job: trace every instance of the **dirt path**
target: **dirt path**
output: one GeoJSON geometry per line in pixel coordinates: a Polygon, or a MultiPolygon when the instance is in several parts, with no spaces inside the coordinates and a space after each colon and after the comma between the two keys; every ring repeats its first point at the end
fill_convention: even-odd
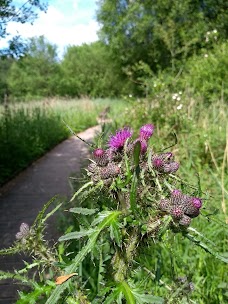
{"type": "MultiPolygon", "coordinates": [[[[0,248],[5,248],[10,246],[15,240],[15,235],[18,231],[21,223],[25,222],[31,225],[44,204],[56,194],[66,197],[70,197],[71,193],[71,189],[69,181],[69,177],[80,172],[82,162],[88,155],[88,150],[87,145],[75,137],[71,137],[60,144],[37,161],[2,188],[0,188],[0,248]]],[[[10,304],[15,303],[17,295],[17,285],[12,285],[12,281],[0,281],[0,304],[10,304]]],[[[8,256],[6,257],[0,257],[0,270],[11,271],[22,266],[20,257],[16,256],[8,256]]],[[[100,127],[96,126],[85,131],[79,134],[80,137],[88,141],[92,139],[96,133],[100,131],[100,127]]],[[[55,238],[57,231],[52,219],[52,223],[49,223],[48,238],[55,238]]]]}

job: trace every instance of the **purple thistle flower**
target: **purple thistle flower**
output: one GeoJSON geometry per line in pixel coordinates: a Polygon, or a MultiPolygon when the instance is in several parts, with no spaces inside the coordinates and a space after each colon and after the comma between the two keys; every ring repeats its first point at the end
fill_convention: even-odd
{"type": "Polygon", "coordinates": [[[147,149],[147,142],[145,140],[141,140],[140,142],[141,146],[141,153],[144,154],[146,153],[147,149]]]}
{"type": "Polygon", "coordinates": [[[163,168],[164,162],[159,158],[154,158],[152,164],[153,162],[153,166],[155,169],[159,169],[163,168]]]}
{"type": "Polygon", "coordinates": [[[154,126],[151,124],[147,124],[143,126],[140,129],[140,137],[141,141],[142,139],[147,140],[152,136],[154,130],[154,126]]]}
{"type": "Polygon", "coordinates": [[[108,161],[108,157],[105,150],[101,149],[102,148],[98,148],[93,151],[93,157],[96,162],[99,166],[103,166],[107,165],[108,161]]]}
{"type": "Polygon", "coordinates": [[[181,195],[181,191],[177,189],[176,189],[172,191],[171,195],[176,196],[177,196],[181,195]]]}
{"type": "Polygon", "coordinates": [[[93,153],[93,154],[95,158],[99,158],[103,156],[105,153],[105,151],[103,149],[99,148],[98,148],[94,150],[93,153]]]}
{"type": "Polygon", "coordinates": [[[193,197],[192,200],[193,205],[197,208],[200,209],[202,206],[202,200],[199,198],[193,197]]]}
{"type": "Polygon", "coordinates": [[[115,150],[117,150],[123,148],[124,145],[126,140],[132,136],[133,132],[130,128],[126,127],[123,129],[121,129],[116,132],[116,134],[111,136],[109,140],[109,147],[115,150]]]}

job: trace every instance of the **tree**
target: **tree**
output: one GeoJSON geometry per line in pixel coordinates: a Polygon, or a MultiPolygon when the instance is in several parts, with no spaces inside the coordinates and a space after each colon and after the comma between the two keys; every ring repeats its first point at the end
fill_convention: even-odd
{"type": "Polygon", "coordinates": [[[140,61],[148,64],[152,71],[156,73],[160,69],[165,69],[170,66],[175,71],[179,63],[183,61],[201,48],[205,40],[205,35],[207,31],[215,29],[219,31],[221,37],[226,38],[228,33],[227,27],[228,17],[227,3],[221,0],[212,0],[196,1],[188,0],[184,1],[180,0],[171,1],[167,0],[157,0],[153,1],[149,0],[99,0],[98,20],[102,25],[100,36],[103,41],[110,46],[114,57],[120,62],[122,67],[126,67],[131,66],[140,61]]]}
{"type": "Polygon", "coordinates": [[[111,61],[109,57],[109,51],[106,45],[100,42],[95,42],[90,44],[84,44],[80,46],[72,46],[68,47],[61,65],[63,74],[61,80],[61,95],[77,96],[79,97],[84,95],[93,97],[112,96],[118,95],[121,85],[121,80],[119,79],[119,75],[114,62],[111,61]]]}
{"type": "MultiPolygon", "coordinates": [[[[32,0],[24,1],[24,3],[19,5],[18,2],[14,2],[13,0],[0,0],[0,38],[6,38],[8,34],[7,30],[7,26],[9,22],[13,22],[24,23],[28,22],[32,23],[37,16],[37,10],[45,11],[47,8],[47,3],[45,3],[41,0],[32,0]]],[[[0,50],[0,55],[8,55],[6,54],[14,55],[14,54],[18,55],[24,50],[23,46],[24,46],[23,40],[21,40],[19,36],[15,36],[9,43],[9,47],[6,49],[0,50]]]]}
{"type": "Polygon", "coordinates": [[[8,78],[8,82],[11,94],[17,97],[21,97],[28,96],[26,97],[39,96],[50,96],[55,95],[59,79],[59,66],[57,54],[57,49],[56,45],[50,44],[43,36],[35,37],[30,39],[27,45],[28,50],[25,56],[20,58],[12,64],[8,78]]]}

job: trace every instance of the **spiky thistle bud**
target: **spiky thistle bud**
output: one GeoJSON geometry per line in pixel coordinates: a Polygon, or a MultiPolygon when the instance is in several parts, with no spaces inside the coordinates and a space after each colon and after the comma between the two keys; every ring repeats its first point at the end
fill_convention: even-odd
{"type": "Polygon", "coordinates": [[[162,171],[163,169],[164,164],[163,160],[157,157],[155,157],[152,162],[153,168],[159,171],[162,171]]]}
{"type": "Polygon", "coordinates": [[[189,226],[191,222],[191,218],[188,216],[184,214],[181,219],[180,218],[179,224],[185,227],[188,227],[189,226]]]}
{"type": "Polygon", "coordinates": [[[98,172],[98,167],[96,163],[90,163],[87,168],[88,171],[92,173],[94,173],[98,172]]]}
{"type": "Polygon", "coordinates": [[[164,164],[163,169],[164,172],[167,173],[172,173],[176,172],[179,168],[179,163],[175,162],[170,162],[172,163],[164,164]]]}
{"type": "Polygon", "coordinates": [[[102,167],[107,165],[108,161],[108,157],[105,150],[101,149],[102,148],[98,148],[93,151],[93,158],[96,163],[100,166],[102,166],[102,167]]]}
{"type": "Polygon", "coordinates": [[[170,212],[170,214],[171,214],[173,218],[177,219],[181,219],[184,214],[184,212],[182,208],[180,207],[175,206],[170,212]]]}
{"type": "Polygon", "coordinates": [[[26,239],[29,235],[30,231],[29,225],[26,223],[22,223],[20,226],[20,231],[16,233],[16,239],[22,242],[23,243],[27,242],[26,241],[26,239]]]}
{"type": "Polygon", "coordinates": [[[161,211],[169,212],[171,209],[171,204],[170,200],[166,199],[161,199],[158,206],[161,211]]]}
{"type": "Polygon", "coordinates": [[[200,209],[202,206],[202,200],[200,198],[194,197],[193,196],[192,201],[193,205],[197,208],[200,209]]]}
{"type": "Polygon", "coordinates": [[[108,167],[101,168],[100,173],[101,180],[102,179],[108,179],[108,178],[117,176],[120,172],[120,168],[114,163],[110,163],[106,166],[108,167]]]}
{"type": "Polygon", "coordinates": [[[151,124],[147,124],[143,126],[140,129],[140,140],[145,140],[147,141],[152,135],[154,130],[154,126],[151,124]]]}

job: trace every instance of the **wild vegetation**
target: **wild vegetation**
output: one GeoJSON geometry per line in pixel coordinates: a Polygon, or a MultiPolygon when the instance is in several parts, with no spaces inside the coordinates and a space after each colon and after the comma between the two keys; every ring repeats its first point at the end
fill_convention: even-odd
{"type": "MultiPolygon", "coordinates": [[[[224,1],[207,0],[198,2],[186,1],[133,1],[103,0],[98,3],[98,19],[101,24],[100,41],[87,45],[69,47],[61,60],[57,58],[57,48],[42,37],[31,38],[27,45],[27,52],[16,58],[7,57],[2,61],[0,73],[4,74],[0,84],[2,99],[6,92],[10,102],[1,109],[1,150],[5,159],[18,146],[18,155],[26,155],[27,159],[23,166],[70,134],[63,120],[76,132],[96,123],[96,115],[108,105],[113,123],[103,126],[103,132],[95,141],[91,151],[91,162],[84,172],[81,183],[75,186],[75,192],[67,205],[55,198],[46,204],[31,227],[23,223],[11,248],[2,250],[0,254],[11,254],[22,251],[32,255],[33,262],[14,273],[0,272],[0,278],[14,278],[30,286],[30,292],[21,292],[19,303],[201,303],[224,303],[228,302],[227,261],[227,236],[228,136],[227,85],[228,57],[227,30],[228,10],[224,1]],[[61,225],[63,235],[55,247],[50,247],[44,236],[46,218],[62,208],[69,211],[61,225]],[[54,96],[59,96],[65,100],[50,105],[30,101],[54,96]],[[30,279],[30,268],[40,275],[38,280],[30,279]],[[71,99],[85,96],[91,99],[87,101],[71,99]],[[47,208],[53,203],[53,210],[45,215],[47,208]],[[106,99],[92,100],[98,97],[110,97],[106,99]],[[24,133],[24,143],[18,141],[24,133]],[[27,100],[26,104],[20,103],[10,104],[27,100]],[[31,142],[35,148],[31,152],[31,142]]],[[[1,169],[7,171],[5,163],[10,163],[10,159],[6,159],[1,169]]],[[[18,159],[13,170],[17,170],[18,159]]]]}

